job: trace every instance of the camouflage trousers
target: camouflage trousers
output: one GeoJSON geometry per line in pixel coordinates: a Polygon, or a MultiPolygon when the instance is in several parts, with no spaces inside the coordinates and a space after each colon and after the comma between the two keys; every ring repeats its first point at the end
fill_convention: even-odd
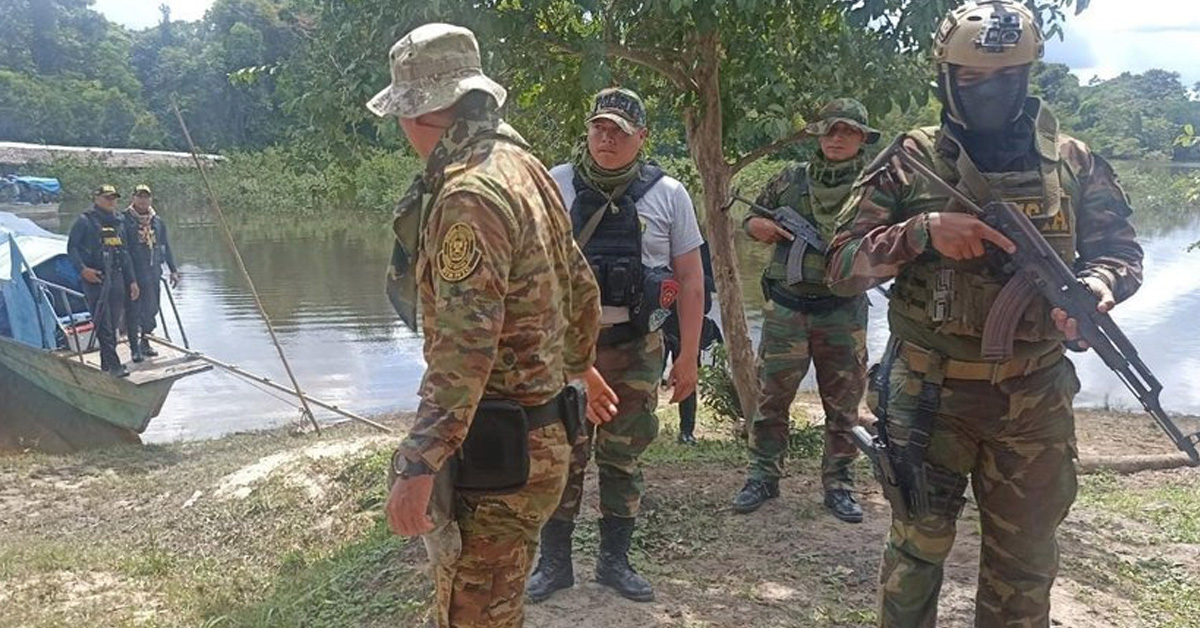
{"type": "Polygon", "coordinates": [[[850,467],[858,452],[851,436],[851,429],[858,424],[858,407],[865,389],[867,304],[866,297],[861,297],[846,305],[826,312],[809,314],[792,310],[771,301],[766,302],[758,355],[758,375],[760,395],[749,433],[750,462],[749,478],[761,480],[776,480],[782,476],[790,429],[790,407],[811,363],[815,369],[818,389],[825,415],[825,433],[822,466],[822,484],[826,490],[852,488],[850,467]]]}
{"type": "Polygon", "coordinates": [[[597,347],[596,368],[619,398],[618,410],[613,420],[598,427],[589,423],[572,449],[569,476],[560,505],[552,518],[574,521],[580,512],[586,468],[593,450],[599,474],[600,510],[602,515],[624,518],[636,518],[645,487],[639,460],[640,456],[658,434],[659,422],[654,412],[658,401],[657,389],[662,371],[663,349],[661,334],[654,333],[622,344],[597,347]]]}
{"type": "Polygon", "coordinates": [[[524,624],[524,594],[526,581],[536,554],[540,530],[559,502],[565,484],[570,452],[563,425],[559,423],[530,432],[530,475],[527,485],[516,493],[504,495],[483,495],[459,494],[455,500],[455,516],[461,539],[461,551],[455,556],[427,543],[436,587],[436,625],[440,628],[521,628],[524,624]]]}
{"type": "MultiPolygon", "coordinates": [[[[1049,593],[1058,569],[1058,551],[1055,534],[1076,496],[1074,421],[1071,401],[1080,387],[1072,363],[1065,359],[1029,375],[998,382],[945,379],[934,420],[926,460],[962,481],[969,476],[980,516],[981,544],[975,626],[982,628],[1017,626],[1031,628],[1048,627],[1049,593]]],[[[936,626],[938,597],[943,580],[943,563],[952,548],[965,480],[958,491],[941,491],[939,495],[955,505],[907,522],[894,516],[881,567],[881,599],[880,626],[890,628],[922,628],[936,626]]],[[[891,367],[887,430],[894,443],[904,447],[910,435],[923,375],[912,372],[901,358],[891,367]]]]}

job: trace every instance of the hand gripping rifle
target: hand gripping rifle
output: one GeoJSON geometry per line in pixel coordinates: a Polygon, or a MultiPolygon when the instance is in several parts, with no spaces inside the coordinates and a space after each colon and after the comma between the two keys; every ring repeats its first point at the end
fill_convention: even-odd
{"type": "Polygon", "coordinates": [[[803,280],[803,258],[809,246],[824,254],[828,246],[814,226],[794,209],[786,206],[775,209],[769,209],[739,195],[735,191],[732,195],[732,200],[741,202],[749,206],[751,212],[757,216],[773,221],[793,236],[787,259],[787,284],[794,284],[803,280]]]}
{"type": "Polygon", "coordinates": [[[982,349],[984,359],[1002,360],[1012,356],[1013,335],[1020,315],[1033,298],[1040,294],[1054,307],[1062,309],[1077,322],[1079,335],[1120,379],[1177,447],[1188,455],[1193,466],[1200,464],[1200,432],[1184,435],[1162,408],[1158,398],[1163,386],[1141,359],[1136,349],[1108,314],[1097,311],[1099,298],[1090,291],[1051,247],[1029,218],[1013,203],[991,202],[982,207],[944,180],[904,149],[901,137],[880,155],[875,163],[910,169],[925,178],[929,184],[949,195],[985,223],[1003,234],[1015,244],[1016,251],[1008,256],[1006,269],[1014,274],[998,295],[985,323],[982,349]]]}

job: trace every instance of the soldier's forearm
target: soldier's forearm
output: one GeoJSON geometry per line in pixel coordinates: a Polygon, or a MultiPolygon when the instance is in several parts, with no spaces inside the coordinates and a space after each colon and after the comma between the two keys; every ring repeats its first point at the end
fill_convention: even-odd
{"type": "Polygon", "coordinates": [[[921,214],[899,223],[888,225],[880,225],[857,238],[851,233],[844,233],[838,236],[831,247],[827,259],[827,280],[830,290],[841,296],[852,296],[866,291],[894,277],[905,264],[915,259],[928,248],[929,236],[926,216],[921,214]]]}

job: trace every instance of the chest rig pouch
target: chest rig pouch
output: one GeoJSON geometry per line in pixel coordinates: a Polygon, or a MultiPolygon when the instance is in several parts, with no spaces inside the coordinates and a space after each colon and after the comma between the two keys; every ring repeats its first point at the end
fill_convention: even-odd
{"type": "MultiPolygon", "coordinates": [[[[771,259],[763,274],[763,286],[765,298],[774,298],[770,295],[782,292],[787,299],[787,293],[809,297],[823,297],[832,295],[825,284],[825,253],[814,247],[808,247],[802,259],[803,280],[794,284],[788,284],[788,259],[792,242],[783,240],[775,245],[771,259]]],[[[812,191],[806,163],[795,164],[791,182],[778,199],[779,206],[793,208],[807,221],[814,226],[818,224],[812,208],[812,191]]],[[[788,303],[780,303],[788,307],[788,303]]]]}
{"type": "Polygon", "coordinates": [[[576,196],[570,211],[574,235],[578,241],[597,211],[606,211],[581,247],[599,285],[602,305],[634,308],[641,303],[646,272],[643,268],[641,252],[642,225],[635,205],[664,174],[655,164],[644,164],[638,175],[618,198],[610,200],[608,196],[588,185],[576,170],[573,181],[576,196]]]}
{"type": "MultiPolygon", "coordinates": [[[[935,169],[981,205],[996,201],[1012,203],[1028,216],[1057,254],[1070,266],[1075,261],[1075,203],[1080,189],[1075,175],[1059,157],[1055,140],[1045,135],[1040,128],[1037,142],[1041,167],[1037,170],[1021,172],[980,173],[955,141],[946,136],[913,138],[926,145],[937,144],[935,169]],[[946,154],[947,145],[952,154],[946,154]]],[[[897,278],[890,303],[908,318],[922,323],[937,333],[976,337],[982,337],[988,315],[999,294],[1012,275],[1002,252],[992,249],[985,257],[957,262],[928,253],[905,267],[897,278]]],[[[1018,341],[1036,342],[1060,336],[1050,316],[1050,305],[1040,294],[1020,313],[1013,338],[1018,341]]],[[[956,203],[948,199],[942,211],[966,211],[956,203]]]]}

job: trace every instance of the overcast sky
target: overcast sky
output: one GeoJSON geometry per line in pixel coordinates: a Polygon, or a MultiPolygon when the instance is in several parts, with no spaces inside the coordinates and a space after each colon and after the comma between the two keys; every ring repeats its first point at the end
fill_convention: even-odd
{"type": "MultiPolygon", "coordinates": [[[[1179,72],[1185,85],[1191,87],[1200,81],[1200,3],[1195,0],[1091,0],[1091,6],[1080,16],[1070,16],[1067,21],[1065,41],[1051,40],[1046,60],[1068,64],[1085,84],[1093,75],[1108,79],[1124,71],[1137,72],[1157,68],[1179,72]]],[[[214,0],[96,0],[94,8],[112,20],[132,28],[144,28],[154,25],[159,20],[158,5],[165,3],[171,6],[173,19],[199,20],[214,0]]]]}

